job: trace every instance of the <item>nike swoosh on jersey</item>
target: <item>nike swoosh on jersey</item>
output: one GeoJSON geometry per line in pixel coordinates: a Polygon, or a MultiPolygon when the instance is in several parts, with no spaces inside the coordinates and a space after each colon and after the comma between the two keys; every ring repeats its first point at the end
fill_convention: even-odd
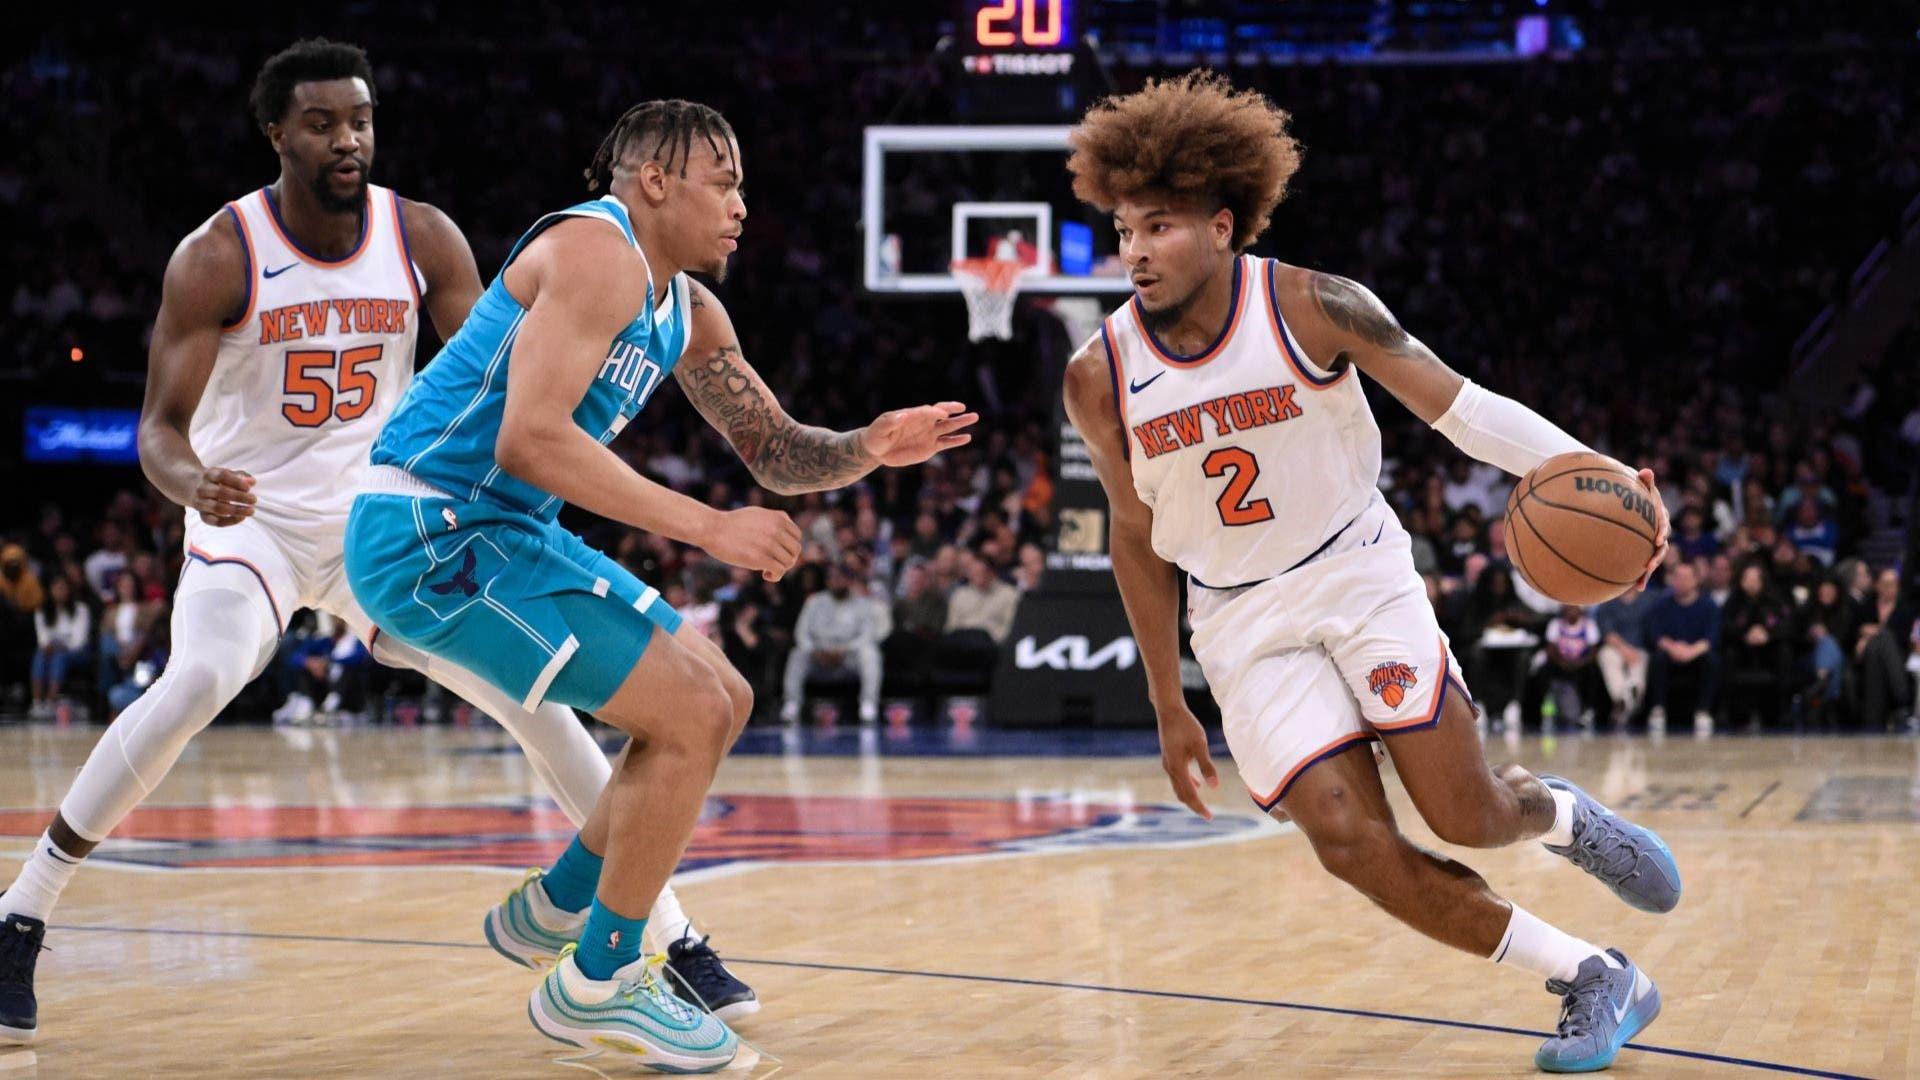
{"type": "Polygon", "coordinates": [[[1139,393],[1166,374],[1164,370],[1143,382],[1135,382],[1129,379],[1129,387],[1130,393],[1139,393]]]}
{"type": "Polygon", "coordinates": [[[299,263],[294,263],[278,268],[263,268],[263,277],[267,279],[271,279],[296,267],[299,263]]]}

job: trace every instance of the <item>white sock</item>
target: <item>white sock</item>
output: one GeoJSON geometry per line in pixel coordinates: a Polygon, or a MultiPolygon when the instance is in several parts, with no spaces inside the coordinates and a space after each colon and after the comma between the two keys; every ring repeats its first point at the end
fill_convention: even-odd
{"type": "Polygon", "coordinates": [[[700,937],[686,915],[672,887],[668,885],[663,887],[650,912],[645,931],[647,951],[665,956],[669,946],[685,937],[700,937]]]}
{"type": "Polygon", "coordinates": [[[1619,968],[1619,964],[1598,946],[1572,936],[1542,921],[1515,904],[1511,904],[1511,918],[1502,940],[1490,957],[1497,964],[1515,966],[1545,978],[1569,982],[1576,978],[1581,962],[1598,954],[1610,967],[1619,968]]]}
{"type": "Polygon", "coordinates": [[[0,899],[0,912],[42,920],[49,917],[64,889],[82,860],[71,855],[56,846],[47,833],[43,834],[33,852],[23,864],[19,874],[0,899]]]}
{"type": "Polygon", "coordinates": [[[1545,844],[1563,847],[1571,845],[1573,841],[1572,828],[1577,801],[1572,793],[1563,789],[1550,787],[1549,790],[1553,797],[1556,805],[1556,814],[1554,823],[1540,839],[1545,844]]]}

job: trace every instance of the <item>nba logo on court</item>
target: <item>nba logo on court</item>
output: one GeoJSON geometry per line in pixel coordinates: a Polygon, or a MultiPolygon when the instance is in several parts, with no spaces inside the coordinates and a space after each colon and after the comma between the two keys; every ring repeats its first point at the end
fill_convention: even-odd
{"type": "Polygon", "coordinates": [[[1368,673],[1368,689],[1391,708],[1397,708],[1404,700],[1407,692],[1418,684],[1416,669],[1403,661],[1378,664],[1368,673]]]}

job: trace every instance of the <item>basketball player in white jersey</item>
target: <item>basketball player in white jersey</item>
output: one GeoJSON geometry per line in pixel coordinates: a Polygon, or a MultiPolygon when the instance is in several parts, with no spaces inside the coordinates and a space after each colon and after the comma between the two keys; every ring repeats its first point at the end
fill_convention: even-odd
{"type": "Polygon", "coordinates": [[[1659,1012],[1659,991],[1623,956],[1564,933],[1495,894],[1470,868],[1414,846],[1397,830],[1369,742],[1381,739],[1420,815],[1445,842],[1487,848],[1538,838],[1645,911],[1671,910],[1681,883],[1671,854],[1655,834],[1625,822],[1566,781],[1484,762],[1467,691],[1411,561],[1409,538],[1377,489],[1382,451],[1359,378],[1367,375],[1470,455],[1519,475],[1581,444],[1529,409],[1463,379],[1402,328],[1374,295],[1350,280],[1247,255],[1300,162],[1284,110],[1199,71],[1095,106],[1074,134],[1069,164],[1078,197],[1111,212],[1135,293],[1068,364],[1064,400],[1111,502],[1111,557],[1158,715],[1164,766],[1181,801],[1207,816],[1192,769],[1217,785],[1204,730],[1182,701],[1178,651],[1178,572],[1188,575],[1192,646],[1222,711],[1225,737],[1250,793],[1262,809],[1297,823],[1326,869],[1409,926],[1446,944],[1543,976],[1564,1002],[1557,1033],[1535,1056],[1550,1071],[1605,1069],[1621,1046],[1659,1012]]]}
{"type": "MultiPolygon", "coordinates": [[[[444,339],[464,322],[482,288],[469,245],[445,213],[368,182],[374,155],[372,72],[361,49],[315,39],[296,44],[266,62],[253,89],[252,110],[282,162],[278,180],[227,205],[181,243],[167,268],[139,437],[143,469],[156,487],[186,508],[186,568],[174,594],[171,658],[162,676],[105,731],[31,856],[0,901],[0,1040],[31,1041],[38,1027],[32,976],[50,912],[78,865],[165,776],[185,746],[270,661],[290,616],[301,606],[333,612],[386,663],[415,667],[483,709],[514,734],[543,783],[576,826],[584,823],[612,771],[607,758],[570,709],[554,703],[531,712],[481,678],[379,635],[353,598],[342,567],[342,533],[371,444],[412,377],[416,333],[423,306],[444,339]]],[[[675,959],[676,984],[730,1021],[758,1009],[753,991],[730,974],[691,926],[668,886],[650,913],[650,947],[675,959]]]]}

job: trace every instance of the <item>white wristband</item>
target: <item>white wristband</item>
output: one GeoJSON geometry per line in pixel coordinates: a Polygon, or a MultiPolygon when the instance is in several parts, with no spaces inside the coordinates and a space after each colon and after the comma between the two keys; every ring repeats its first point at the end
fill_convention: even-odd
{"type": "Polygon", "coordinates": [[[1507,397],[1486,391],[1470,380],[1466,380],[1447,411],[1432,426],[1470,456],[1518,476],[1524,475],[1549,458],[1564,453],[1588,451],[1587,447],[1535,411],[1507,397]]]}

